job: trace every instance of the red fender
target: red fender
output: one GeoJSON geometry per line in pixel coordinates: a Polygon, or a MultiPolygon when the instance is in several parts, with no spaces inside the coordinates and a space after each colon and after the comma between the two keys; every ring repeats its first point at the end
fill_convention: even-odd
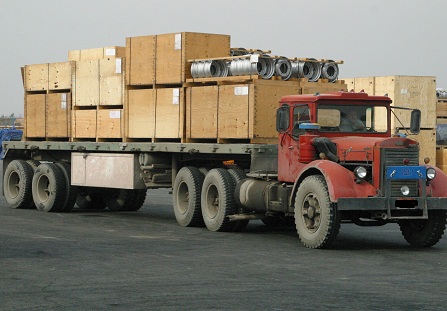
{"type": "Polygon", "coordinates": [[[436,177],[431,181],[430,182],[426,189],[427,196],[431,195],[433,197],[447,197],[447,175],[441,170],[435,166],[432,166],[426,165],[426,168],[431,168],[435,169],[436,173],[436,177]]]}
{"type": "Polygon", "coordinates": [[[314,175],[319,173],[324,176],[327,184],[331,202],[337,202],[338,198],[355,197],[365,197],[377,195],[376,188],[372,185],[365,181],[361,181],[359,184],[355,182],[355,177],[353,172],[334,162],[326,160],[316,160],[305,166],[301,174],[297,177],[292,191],[291,202],[292,204],[299,186],[304,179],[305,178],[310,175],[314,175]]]}

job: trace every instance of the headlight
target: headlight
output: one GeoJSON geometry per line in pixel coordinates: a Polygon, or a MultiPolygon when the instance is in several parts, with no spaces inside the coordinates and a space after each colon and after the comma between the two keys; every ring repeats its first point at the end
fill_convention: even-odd
{"type": "Polygon", "coordinates": [[[435,178],[436,177],[436,173],[435,169],[431,168],[428,168],[426,171],[426,173],[427,179],[431,180],[435,178]]]}
{"type": "Polygon", "coordinates": [[[405,196],[407,196],[410,192],[410,190],[408,186],[402,186],[400,190],[401,190],[401,193],[405,196]]]}
{"type": "Polygon", "coordinates": [[[367,173],[367,171],[365,167],[359,166],[354,169],[354,173],[356,177],[356,178],[360,179],[364,179],[366,177],[367,173]]]}

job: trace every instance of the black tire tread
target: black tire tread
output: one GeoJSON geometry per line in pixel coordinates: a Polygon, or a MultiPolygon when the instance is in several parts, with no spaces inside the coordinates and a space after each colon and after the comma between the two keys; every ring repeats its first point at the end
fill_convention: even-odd
{"type": "Polygon", "coordinates": [[[32,193],[32,186],[33,170],[29,163],[23,160],[12,160],[6,168],[3,181],[4,193],[5,198],[11,208],[18,209],[27,209],[35,207],[33,200],[32,193]],[[18,198],[13,198],[8,195],[9,191],[8,192],[6,188],[8,185],[9,178],[6,177],[13,172],[15,172],[19,175],[21,187],[20,188],[20,192],[17,197],[18,198]]]}

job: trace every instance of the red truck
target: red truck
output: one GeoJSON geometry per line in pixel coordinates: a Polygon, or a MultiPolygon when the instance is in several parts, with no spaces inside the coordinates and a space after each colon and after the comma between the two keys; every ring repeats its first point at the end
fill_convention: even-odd
{"type": "MultiPolygon", "coordinates": [[[[157,142],[107,142],[3,141],[4,155],[3,194],[12,208],[33,208],[49,212],[69,212],[75,204],[83,208],[107,208],[113,211],[137,211],[143,204],[148,188],[172,188],[174,212],[178,223],[183,226],[205,226],[212,231],[242,231],[251,219],[261,219],[266,225],[289,225],[294,222],[300,239],[308,248],[330,248],[339,233],[341,223],[349,222],[362,226],[379,226],[397,222],[407,242],[416,247],[434,246],[443,236],[447,219],[447,175],[426,160],[420,164],[419,143],[402,135],[392,135],[390,118],[394,108],[387,96],[369,96],[365,93],[339,92],[324,94],[283,96],[276,117],[278,144],[233,144],[157,142]]],[[[411,116],[409,131],[419,133],[421,111],[407,109],[411,116]]]]}

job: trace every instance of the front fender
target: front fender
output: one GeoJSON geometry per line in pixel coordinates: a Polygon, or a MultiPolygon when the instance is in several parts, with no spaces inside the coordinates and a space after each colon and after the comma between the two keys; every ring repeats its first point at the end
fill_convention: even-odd
{"type": "Polygon", "coordinates": [[[447,175],[441,170],[435,166],[432,166],[426,165],[426,168],[434,168],[436,172],[436,177],[432,180],[430,182],[428,186],[427,187],[427,195],[431,194],[432,197],[447,197],[447,175]]]}
{"type": "Polygon", "coordinates": [[[355,177],[353,172],[334,162],[326,160],[317,160],[308,164],[297,178],[292,191],[291,202],[291,206],[293,205],[295,196],[300,184],[307,176],[318,174],[323,175],[326,181],[331,202],[337,202],[338,198],[346,198],[353,197],[357,198],[373,196],[377,194],[374,186],[365,181],[358,183],[355,182],[355,177]]]}

